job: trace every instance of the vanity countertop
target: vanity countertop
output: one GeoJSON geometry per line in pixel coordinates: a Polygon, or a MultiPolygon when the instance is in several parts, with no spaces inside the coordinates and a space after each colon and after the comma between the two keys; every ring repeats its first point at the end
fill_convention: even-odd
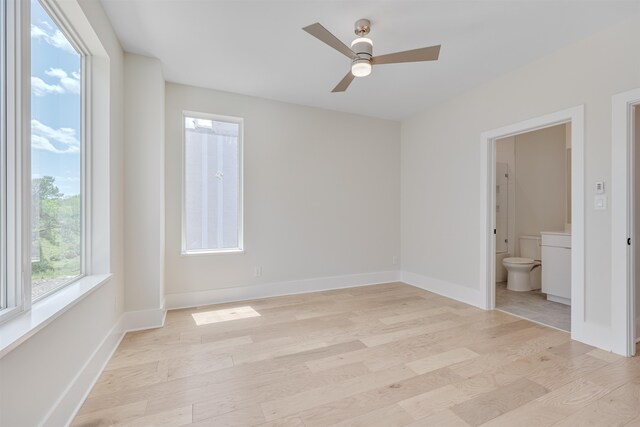
{"type": "Polygon", "coordinates": [[[542,235],[552,235],[567,236],[571,236],[571,232],[557,231],[543,231],[539,233],[542,235]]]}

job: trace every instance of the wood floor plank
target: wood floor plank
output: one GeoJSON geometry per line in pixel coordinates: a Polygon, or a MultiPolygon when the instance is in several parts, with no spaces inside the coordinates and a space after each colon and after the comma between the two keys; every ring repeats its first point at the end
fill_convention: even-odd
{"type": "Polygon", "coordinates": [[[450,410],[446,409],[445,410],[438,412],[407,425],[406,427],[416,427],[435,426],[458,427],[470,427],[467,423],[450,410]]]}
{"type": "Polygon", "coordinates": [[[305,427],[304,423],[300,417],[296,415],[270,421],[260,424],[255,427],[305,427]]]}
{"type": "Polygon", "coordinates": [[[418,375],[380,387],[333,401],[327,404],[316,406],[311,409],[301,412],[300,416],[307,427],[319,427],[336,424],[352,417],[359,417],[376,410],[382,406],[389,407],[398,402],[413,396],[463,379],[445,368],[422,375],[418,375]]]}
{"type": "Polygon", "coordinates": [[[252,405],[214,417],[205,419],[189,424],[192,427],[208,427],[212,426],[221,427],[238,427],[253,426],[265,423],[265,419],[259,405],[252,405]]]}
{"type": "Polygon", "coordinates": [[[72,426],[261,426],[265,427],[384,426],[469,426],[638,425],[640,421],[640,358],[625,359],[570,340],[569,334],[526,321],[499,311],[485,311],[400,283],[377,285],[169,311],[164,328],[127,334],[74,419],[72,426]]]}
{"type": "Polygon", "coordinates": [[[439,354],[414,361],[405,365],[418,374],[423,374],[429,372],[451,365],[478,357],[478,354],[466,348],[462,347],[457,349],[450,350],[439,354]]]}
{"type": "Polygon", "coordinates": [[[536,383],[523,378],[507,386],[485,393],[467,401],[454,405],[451,409],[456,415],[472,426],[478,426],[494,418],[517,408],[528,402],[546,394],[548,390],[536,383]]]}
{"type": "MultiPolygon", "coordinates": [[[[252,388],[242,387],[244,381],[239,383],[240,387],[234,387],[233,382],[230,387],[224,389],[220,388],[203,393],[201,398],[192,398],[194,410],[194,421],[210,418],[248,406],[258,404],[270,400],[291,396],[305,391],[314,387],[318,388],[324,386],[340,383],[348,379],[357,378],[371,372],[362,364],[354,364],[326,373],[317,374],[309,373],[301,377],[285,375],[268,383],[252,383],[252,388]]],[[[160,407],[169,404],[165,399],[158,401],[150,400],[150,408],[160,407]]]]}
{"type": "Polygon", "coordinates": [[[605,395],[609,390],[583,379],[579,379],[534,400],[516,409],[495,418],[484,424],[483,427],[509,427],[515,425],[523,427],[540,427],[551,426],[564,419],[605,395]]]}
{"type": "Polygon", "coordinates": [[[114,426],[123,427],[179,427],[189,425],[192,420],[192,408],[190,405],[184,407],[176,408],[171,410],[165,411],[150,415],[146,415],[136,419],[127,420],[126,422],[113,424],[114,426]]]}
{"type": "Polygon", "coordinates": [[[609,393],[577,412],[555,424],[555,426],[580,426],[591,425],[596,426],[600,425],[605,426],[621,426],[628,423],[640,414],[640,385],[636,383],[628,383],[609,393]]]}
{"type": "Polygon", "coordinates": [[[387,385],[415,376],[411,370],[403,366],[400,366],[386,371],[378,372],[374,372],[360,376],[356,378],[344,381],[338,384],[334,384],[300,393],[296,395],[276,400],[263,403],[262,406],[266,419],[271,420],[300,412],[313,407],[331,402],[359,393],[387,385]]]}
{"type": "Polygon", "coordinates": [[[147,402],[144,400],[118,406],[113,406],[103,409],[84,414],[78,414],[71,424],[72,427],[101,427],[114,425],[120,422],[124,422],[129,419],[137,419],[144,416],[146,409],[147,402]]]}
{"type": "Polygon", "coordinates": [[[343,421],[331,425],[335,427],[398,427],[405,426],[412,423],[413,421],[412,417],[398,405],[393,404],[393,405],[386,406],[361,415],[349,418],[343,421]]]}

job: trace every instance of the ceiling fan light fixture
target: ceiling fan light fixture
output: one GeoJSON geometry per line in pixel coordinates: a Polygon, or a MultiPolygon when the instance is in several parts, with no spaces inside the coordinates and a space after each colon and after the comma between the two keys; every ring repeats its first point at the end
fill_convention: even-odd
{"type": "Polygon", "coordinates": [[[364,77],[371,74],[373,65],[391,64],[413,62],[434,61],[438,60],[441,46],[438,45],[381,55],[373,56],[373,41],[367,37],[371,29],[371,22],[367,19],[359,19],[355,24],[354,31],[357,38],[351,42],[350,48],[318,22],[302,28],[304,31],[352,60],[350,70],[334,88],[331,93],[345,92],[355,77],[364,77]]]}
{"type": "Polygon", "coordinates": [[[373,43],[371,39],[364,37],[354,39],[351,43],[351,47],[353,48],[356,44],[361,43],[366,43],[370,45],[371,46],[373,46],[373,43]]]}
{"type": "Polygon", "coordinates": [[[368,59],[360,59],[352,61],[351,70],[352,74],[356,77],[363,77],[367,76],[371,74],[372,66],[368,59]]]}

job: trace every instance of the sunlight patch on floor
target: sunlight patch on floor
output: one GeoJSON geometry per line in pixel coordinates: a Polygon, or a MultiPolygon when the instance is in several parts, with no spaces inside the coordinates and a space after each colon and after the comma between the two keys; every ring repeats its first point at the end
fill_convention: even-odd
{"type": "Polygon", "coordinates": [[[205,312],[193,313],[192,316],[195,322],[198,326],[234,320],[255,317],[260,317],[260,314],[250,306],[244,306],[235,308],[210,311],[205,312]]]}

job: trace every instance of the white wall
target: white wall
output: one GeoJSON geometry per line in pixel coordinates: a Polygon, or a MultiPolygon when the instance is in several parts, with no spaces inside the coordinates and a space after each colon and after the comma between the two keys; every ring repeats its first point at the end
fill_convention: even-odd
{"type": "Polygon", "coordinates": [[[516,256],[520,256],[518,240],[521,235],[538,235],[542,231],[564,231],[565,224],[566,190],[565,186],[566,170],[566,125],[559,125],[515,136],[515,163],[514,174],[512,182],[515,187],[515,233],[513,237],[516,256]]]}
{"type": "Polygon", "coordinates": [[[605,329],[610,326],[611,234],[611,216],[609,210],[597,211],[593,209],[593,184],[599,180],[608,181],[611,175],[611,95],[640,85],[640,23],[640,18],[635,16],[626,21],[573,44],[507,75],[462,94],[438,106],[405,120],[402,125],[402,241],[403,277],[420,278],[427,288],[432,284],[440,290],[480,304],[480,264],[478,248],[481,230],[479,181],[480,175],[480,133],[486,131],[585,103],[585,168],[586,190],[585,235],[586,255],[585,314],[587,323],[605,329]]]}
{"type": "Polygon", "coordinates": [[[125,269],[126,278],[125,307],[126,311],[143,312],[147,311],[157,318],[163,309],[164,287],[164,108],[165,99],[164,80],[160,61],[156,59],[127,53],[124,57],[125,97],[125,116],[124,120],[125,144],[125,269]]]}
{"type": "MultiPolygon", "coordinates": [[[[296,292],[310,289],[306,283],[281,283],[334,276],[369,274],[343,280],[342,283],[362,280],[366,283],[384,276],[370,274],[397,270],[392,258],[399,255],[400,202],[399,197],[400,169],[399,123],[187,86],[166,84],[166,260],[167,306],[193,303],[192,299],[176,298],[176,294],[211,291],[195,301],[222,298],[216,291],[227,288],[226,298],[238,298],[280,292],[296,292]],[[244,118],[244,253],[181,256],[181,116],[183,109],[244,118]],[[263,275],[255,278],[254,271],[260,265],[263,275]]],[[[383,280],[396,278],[387,274],[383,280]]]]}
{"type": "Polygon", "coordinates": [[[121,335],[118,322],[122,313],[124,280],[123,276],[122,213],[123,204],[122,191],[122,112],[123,108],[122,95],[122,50],[100,3],[91,1],[59,0],[59,4],[73,26],[83,35],[94,32],[90,45],[100,44],[101,53],[96,53],[94,70],[102,75],[100,88],[94,94],[93,103],[95,119],[94,137],[106,142],[93,157],[97,173],[109,180],[100,184],[101,191],[94,195],[94,207],[102,211],[94,213],[94,220],[102,220],[99,226],[107,230],[98,241],[93,242],[95,250],[101,251],[101,261],[94,264],[95,271],[111,270],[113,277],[99,289],[80,302],[0,360],[0,426],[35,426],[41,424],[56,426],[64,425],[79,404],[112,347],[121,335]]]}

